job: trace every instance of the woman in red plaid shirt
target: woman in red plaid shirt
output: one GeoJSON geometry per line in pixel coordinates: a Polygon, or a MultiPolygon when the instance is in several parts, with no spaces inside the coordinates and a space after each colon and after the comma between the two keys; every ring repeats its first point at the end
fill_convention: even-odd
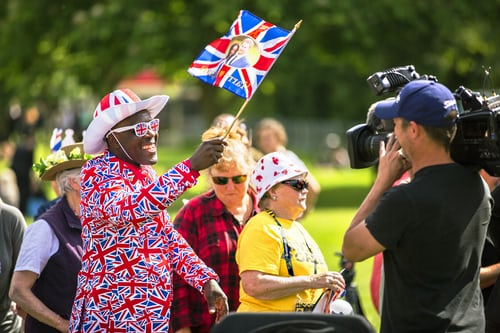
{"type": "MultiPolygon", "coordinates": [[[[239,276],[235,256],[238,236],[247,220],[258,212],[255,196],[249,185],[250,174],[255,164],[246,144],[238,130],[234,130],[228,135],[227,144],[222,157],[218,162],[207,169],[209,182],[211,189],[205,193],[191,199],[179,212],[174,221],[174,226],[187,241],[200,258],[219,275],[220,285],[228,298],[229,311],[236,311],[239,304],[239,276]]],[[[196,332],[209,332],[215,321],[215,317],[208,313],[207,305],[202,295],[177,275],[174,275],[174,298],[171,310],[171,327],[175,333],[196,332]]],[[[202,141],[226,135],[227,127],[223,128],[215,126],[206,131],[202,137],[202,141]]]]}

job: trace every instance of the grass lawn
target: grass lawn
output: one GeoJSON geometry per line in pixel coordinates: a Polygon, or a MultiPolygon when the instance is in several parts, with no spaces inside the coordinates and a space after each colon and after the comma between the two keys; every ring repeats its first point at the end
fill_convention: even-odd
{"type": "MultiPolygon", "coordinates": [[[[315,210],[305,217],[303,224],[320,246],[330,268],[335,270],[339,269],[339,257],[334,254],[340,252],[344,233],[351,221],[358,207],[364,198],[373,180],[373,173],[371,169],[353,170],[337,170],[330,168],[310,168],[322,186],[322,190],[315,210]]],[[[367,318],[378,331],[380,323],[380,318],[373,306],[370,294],[370,281],[373,259],[368,259],[355,265],[356,276],[354,280],[359,292],[363,309],[367,318]]]]}

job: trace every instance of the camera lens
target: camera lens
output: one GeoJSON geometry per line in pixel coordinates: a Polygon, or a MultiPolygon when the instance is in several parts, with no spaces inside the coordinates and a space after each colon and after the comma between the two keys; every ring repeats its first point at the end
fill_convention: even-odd
{"type": "Polygon", "coordinates": [[[363,160],[370,161],[374,161],[374,164],[377,160],[378,162],[380,144],[383,140],[386,144],[389,137],[390,133],[386,133],[382,134],[376,134],[366,137],[363,143],[362,149],[360,151],[361,157],[362,155],[363,160]]]}
{"type": "Polygon", "coordinates": [[[382,141],[386,142],[391,134],[390,132],[383,132],[385,133],[376,132],[369,126],[365,124],[360,124],[351,128],[346,132],[347,138],[348,150],[351,167],[355,169],[364,168],[374,165],[378,162],[380,142],[382,141]]]}

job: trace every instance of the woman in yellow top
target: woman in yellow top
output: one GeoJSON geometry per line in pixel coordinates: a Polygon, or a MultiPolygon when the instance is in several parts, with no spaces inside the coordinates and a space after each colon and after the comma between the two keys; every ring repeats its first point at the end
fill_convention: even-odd
{"type": "Polygon", "coordinates": [[[308,193],[307,172],[304,168],[295,164],[282,153],[276,152],[265,155],[259,160],[251,177],[251,183],[256,192],[259,207],[262,211],[249,220],[239,237],[236,257],[241,278],[240,289],[240,305],[237,312],[271,312],[310,311],[324,289],[329,288],[339,292],[345,288],[345,283],[341,273],[329,271],[319,247],[306,230],[297,220],[306,208],[306,198],[308,193]]]}

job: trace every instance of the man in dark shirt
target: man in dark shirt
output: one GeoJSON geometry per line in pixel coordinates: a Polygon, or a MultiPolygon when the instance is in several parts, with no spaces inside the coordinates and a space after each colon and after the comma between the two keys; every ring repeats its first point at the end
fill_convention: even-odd
{"type": "Polygon", "coordinates": [[[492,202],[489,190],[477,171],[455,163],[450,156],[450,145],[456,129],[455,121],[458,113],[455,98],[448,88],[436,82],[427,80],[414,80],[406,85],[395,100],[379,102],[374,112],[380,119],[394,119],[394,135],[380,147],[380,162],[377,177],[369,193],[361,205],[344,237],[343,250],[346,260],[361,261],[380,252],[384,252],[384,295],[381,318],[381,332],[483,332],[485,327],[484,310],[479,283],[479,274],[482,250],[491,213],[492,202]],[[412,182],[394,187],[390,187],[403,173],[411,168],[412,182]]]}

